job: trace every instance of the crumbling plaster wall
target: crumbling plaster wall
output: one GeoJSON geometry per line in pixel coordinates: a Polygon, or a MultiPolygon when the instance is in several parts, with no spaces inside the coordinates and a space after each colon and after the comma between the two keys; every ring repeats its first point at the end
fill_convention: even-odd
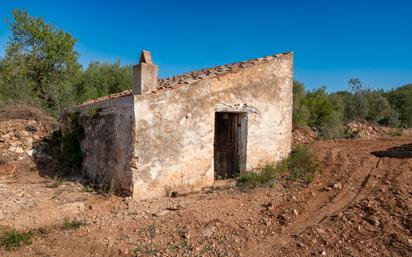
{"type": "Polygon", "coordinates": [[[95,183],[108,187],[112,181],[115,183],[115,188],[118,192],[130,195],[132,194],[133,186],[132,174],[130,170],[130,166],[132,158],[134,137],[133,96],[127,96],[119,98],[107,100],[82,106],[76,107],[66,112],[74,112],[78,111],[80,115],[80,124],[84,128],[85,136],[81,143],[81,147],[84,152],[83,169],[91,180],[95,183]]]}
{"type": "Polygon", "coordinates": [[[214,178],[213,155],[214,129],[214,117],[216,111],[240,111],[248,113],[247,163],[248,170],[262,163],[276,161],[288,155],[291,147],[292,113],[293,59],[293,54],[289,53],[278,57],[272,60],[243,69],[235,73],[230,73],[217,77],[203,80],[195,83],[170,90],[160,90],[151,94],[134,96],[134,108],[136,127],[136,138],[133,159],[133,179],[134,183],[133,196],[138,199],[144,199],[161,196],[171,191],[190,190],[196,190],[213,184],[214,178]]]}

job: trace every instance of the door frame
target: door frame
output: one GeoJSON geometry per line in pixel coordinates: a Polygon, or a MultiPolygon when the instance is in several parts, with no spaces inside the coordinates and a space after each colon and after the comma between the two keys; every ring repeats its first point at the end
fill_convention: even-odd
{"type": "MultiPolygon", "coordinates": [[[[223,111],[215,112],[214,137],[213,153],[214,169],[214,178],[219,179],[232,178],[246,171],[247,151],[248,120],[247,112],[237,112],[223,111]],[[223,150],[218,148],[222,138],[219,138],[220,142],[216,142],[219,136],[218,133],[222,133],[221,123],[219,124],[220,119],[225,119],[219,115],[223,115],[228,114],[233,120],[228,123],[234,122],[234,125],[229,129],[233,129],[235,131],[228,131],[228,133],[234,133],[235,137],[234,142],[235,160],[235,165],[230,165],[230,160],[224,160],[223,166],[227,168],[229,166],[235,166],[234,170],[225,170],[227,171],[217,170],[219,164],[217,158],[221,161],[221,155],[223,150]],[[227,173],[225,174],[222,177],[222,173],[227,173]]],[[[225,155],[227,156],[223,156],[224,159],[231,155],[229,154],[225,155]]]]}

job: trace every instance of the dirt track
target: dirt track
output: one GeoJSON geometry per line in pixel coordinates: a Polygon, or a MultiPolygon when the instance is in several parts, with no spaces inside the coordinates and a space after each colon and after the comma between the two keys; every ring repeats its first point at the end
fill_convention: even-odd
{"type": "Polygon", "coordinates": [[[68,182],[56,186],[50,179],[40,177],[33,171],[20,171],[18,166],[16,176],[0,177],[0,228],[32,229],[34,233],[33,244],[12,252],[0,249],[0,256],[323,256],[412,256],[412,148],[405,144],[412,144],[412,138],[400,137],[366,141],[341,141],[317,142],[311,148],[321,163],[314,183],[307,187],[288,181],[283,181],[273,188],[264,188],[243,192],[236,189],[216,190],[184,197],[161,199],[137,203],[129,199],[110,198],[84,191],[82,186],[68,182]],[[85,225],[76,230],[63,230],[61,226],[65,217],[75,217],[85,221],[85,225]]]}

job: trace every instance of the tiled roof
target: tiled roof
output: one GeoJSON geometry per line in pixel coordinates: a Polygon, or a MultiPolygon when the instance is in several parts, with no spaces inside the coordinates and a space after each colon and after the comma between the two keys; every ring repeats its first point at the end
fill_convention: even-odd
{"type": "MultiPolygon", "coordinates": [[[[249,60],[210,68],[194,71],[180,75],[164,78],[158,80],[158,86],[157,90],[168,89],[172,89],[180,85],[191,84],[198,81],[215,77],[223,75],[229,73],[234,73],[245,68],[258,64],[272,60],[280,56],[288,54],[289,53],[281,53],[283,54],[278,54],[249,60]]],[[[132,90],[128,89],[119,93],[113,94],[88,101],[82,104],[83,105],[91,104],[105,100],[118,98],[132,94],[132,90]]]]}

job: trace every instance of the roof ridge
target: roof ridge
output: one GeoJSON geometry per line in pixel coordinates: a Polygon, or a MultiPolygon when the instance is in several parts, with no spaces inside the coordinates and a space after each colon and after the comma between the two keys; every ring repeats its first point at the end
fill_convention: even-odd
{"type": "MultiPolygon", "coordinates": [[[[266,61],[272,60],[280,56],[281,56],[293,53],[294,52],[286,52],[278,54],[270,55],[242,61],[221,65],[211,67],[192,71],[185,73],[164,78],[158,79],[158,86],[156,91],[169,88],[172,89],[179,85],[190,84],[201,80],[223,75],[223,74],[237,72],[241,70],[266,61]]],[[[131,89],[127,89],[118,93],[116,93],[89,100],[77,106],[82,106],[106,100],[118,98],[133,94],[131,89]]]]}

